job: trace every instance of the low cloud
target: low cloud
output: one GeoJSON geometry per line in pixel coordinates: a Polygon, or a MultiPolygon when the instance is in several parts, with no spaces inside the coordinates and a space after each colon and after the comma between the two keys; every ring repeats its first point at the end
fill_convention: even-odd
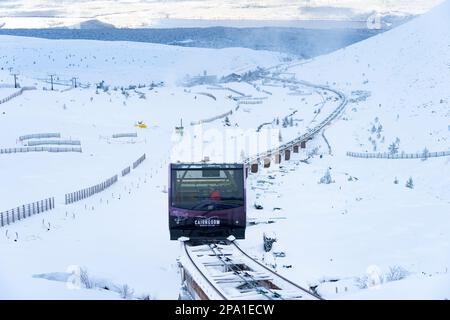
{"type": "Polygon", "coordinates": [[[309,6],[305,7],[300,7],[299,9],[302,14],[327,17],[332,16],[332,17],[337,16],[343,16],[350,17],[354,15],[355,15],[355,11],[351,8],[345,7],[323,6],[320,6],[314,7],[309,6]]]}
{"type": "Polygon", "coordinates": [[[8,15],[11,17],[57,17],[65,14],[65,12],[58,10],[32,10],[28,11],[16,11],[8,15]]]}

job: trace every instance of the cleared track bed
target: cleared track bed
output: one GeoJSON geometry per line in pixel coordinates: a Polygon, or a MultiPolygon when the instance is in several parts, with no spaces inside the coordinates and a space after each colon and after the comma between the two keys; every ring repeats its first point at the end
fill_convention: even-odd
{"type": "Polygon", "coordinates": [[[221,300],[320,300],[321,298],[308,290],[290,281],[259,262],[246,253],[234,242],[214,243],[194,245],[187,243],[183,243],[184,249],[180,261],[188,280],[190,281],[188,290],[193,298],[221,300]]]}

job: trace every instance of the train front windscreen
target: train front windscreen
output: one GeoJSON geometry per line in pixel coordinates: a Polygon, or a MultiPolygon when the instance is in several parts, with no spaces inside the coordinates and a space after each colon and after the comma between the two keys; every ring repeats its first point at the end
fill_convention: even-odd
{"type": "Polygon", "coordinates": [[[244,197],[243,174],[242,170],[232,169],[220,170],[222,169],[176,169],[173,175],[172,196],[172,207],[190,210],[201,211],[220,210],[240,207],[244,205],[244,197]]]}
{"type": "Polygon", "coordinates": [[[214,238],[218,239],[233,235],[237,238],[243,238],[243,233],[245,229],[245,200],[244,171],[242,165],[172,165],[171,172],[170,201],[170,226],[172,239],[182,236],[203,239],[214,238]]]}

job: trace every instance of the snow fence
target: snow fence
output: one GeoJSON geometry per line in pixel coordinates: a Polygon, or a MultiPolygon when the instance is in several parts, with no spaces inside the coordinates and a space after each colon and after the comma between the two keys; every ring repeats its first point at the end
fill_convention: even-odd
{"type": "Polygon", "coordinates": [[[440,157],[450,156],[450,151],[443,151],[441,152],[416,153],[401,153],[397,154],[383,153],[363,153],[351,152],[347,152],[347,156],[351,157],[360,158],[364,158],[369,159],[367,158],[388,159],[422,159],[440,157]]]}

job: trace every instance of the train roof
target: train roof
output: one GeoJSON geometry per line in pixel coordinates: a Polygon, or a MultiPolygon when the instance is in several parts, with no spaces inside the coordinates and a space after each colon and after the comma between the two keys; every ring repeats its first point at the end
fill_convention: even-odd
{"type": "Polygon", "coordinates": [[[198,163],[171,163],[170,165],[172,169],[243,169],[244,165],[245,164],[239,163],[210,163],[200,162],[198,163]]]}

